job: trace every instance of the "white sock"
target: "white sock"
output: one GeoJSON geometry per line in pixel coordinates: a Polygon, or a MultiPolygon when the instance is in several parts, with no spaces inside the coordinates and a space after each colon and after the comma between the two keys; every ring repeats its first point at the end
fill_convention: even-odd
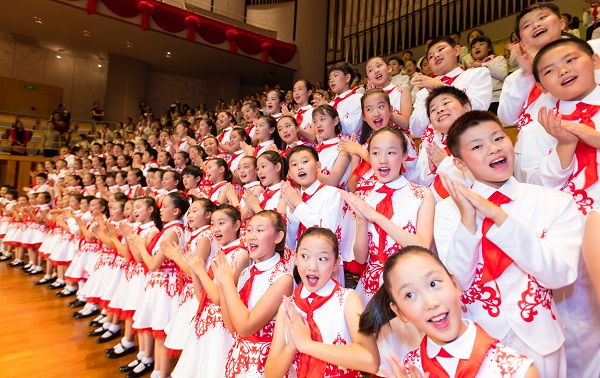
{"type": "Polygon", "coordinates": [[[102,315],[99,315],[95,318],[93,320],[94,322],[98,322],[104,318],[104,315],[100,314],[102,315]]]}
{"type": "Polygon", "coordinates": [[[107,320],[106,321],[106,316],[103,316],[98,322],[101,324],[105,324],[107,320]]]}
{"type": "Polygon", "coordinates": [[[66,280],[62,279],[59,278],[55,281],[60,284],[65,283],[65,281],[66,280]]]}
{"type": "Polygon", "coordinates": [[[160,370],[155,370],[151,373],[150,378],[160,378],[160,370]]]}
{"type": "Polygon", "coordinates": [[[105,330],[108,330],[109,329],[109,325],[111,324],[105,323],[104,322],[101,328],[105,330]]]}
{"type": "Polygon", "coordinates": [[[134,341],[127,341],[127,340],[124,336],[121,340],[120,344],[124,347],[126,348],[130,348],[136,345],[134,341]]]}
{"type": "MultiPolygon", "coordinates": [[[[129,367],[137,366],[140,362],[139,363],[140,359],[139,358],[135,360],[128,364],[129,367]]],[[[142,353],[143,355],[143,352],[142,353]]]]}
{"type": "Polygon", "coordinates": [[[145,363],[142,360],[142,363],[138,364],[133,370],[134,373],[139,373],[143,371],[146,367],[145,364],[147,364],[151,362],[145,363]]]}
{"type": "Polygon", "coordinates": [[[51,275],[50,274],[46,274],[43,278],[44,279],[51,279],[51,275]]]}
{"type": "Polygon", "coordinates": [[[145,354],[144,351],[140,350],[137,354],[136,356],[137,360],[141,360],[140,361],[144,358],[145,354]]]}
{"type": "Polygon", "coordinates": [[[106,316],[107,314],[107,309],[103,309],[101,312],[101,315],[106,316]]]}
{"type": "Polygon", "coordinates": [[[120,329],[120,324],[111,324],[108,326],[108,330],[113,333],[115,333],[119,331],[120,329]]]}
{"type": "Polygon", "coordinates": [[[72,285],[68,285],[64,288],[69,292],[74,292],[76,290],[76,286],[72,285]]]}
{"type": "Polygon", "coordinates": [[[150,363],[154,362],[154,358],[152,357],[143,357],[142,359],[142,363],[146,364],[150,364],[150,363]]]}

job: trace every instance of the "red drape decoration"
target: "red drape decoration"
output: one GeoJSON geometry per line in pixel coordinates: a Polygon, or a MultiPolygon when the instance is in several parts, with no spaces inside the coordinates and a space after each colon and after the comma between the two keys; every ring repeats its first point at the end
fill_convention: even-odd
{"type": "Polygon", "coordinates": [[[284,42],[240,28],[154,0],[87,0],[86,10],[88,14],[96,14],[98,1],[102,2],[107,9],[120,17],[131,18],[141,15],[141,26],[143,30],[149,30],[151,17],[156,26],[165,31],[172,33],[178,33],[187,29],[187,40],[194,41],[197,32],[203,40],[211,44],[218,45],[229,41],[230,53],[237,54],[238,48],[246,54],[255,55],[262,53],[261,61],[266,64],[270,56],[276,63],[285,64],[292,60],[296,52],[297,48],[295,44],[284,42]]]}

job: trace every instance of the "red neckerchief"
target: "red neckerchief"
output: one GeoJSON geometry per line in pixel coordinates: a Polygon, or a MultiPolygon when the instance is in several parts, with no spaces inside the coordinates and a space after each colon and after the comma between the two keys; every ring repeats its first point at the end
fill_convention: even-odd
{"type": "Polygon", "coordinates": [[[445,84],[448,85],[452,85],[453,82],[464,72],[464,68],[460,67],[463,70],[459,74],[453,77],[450,77],[445,75],[441,77],[440,76],[440,80],[445,84]]]}
{"type": "MultiPolygon", "coordinates": [[[[585,168],[585,179],[582,189],[585,190],[595,184],[598,180],[597,149],[579,140],[577,144],[575,154],[577,161],[577,171],[573,173],[569,180],[570,181],[581,173],[585,168]]],[[[597,114],[600,109],[600,106],[587,104],[580,102],[576,104],[576,108],[572,114],[568,115],[562,115],[562,119],[568,121],[576,121],[595,130],[595,125],[591,118],[597,114]]],[[[557,110],[559,109],[560,99],[556,106],[557,110]]]]}
{"type": "Polygon", "coordinates": [[[257,145],[255,150],[253,154],[254,157],[258,157],[260,151],[269,146],[271,145],[264,145],[258,144],[260,145],[257,145]]]}
{"type": "Polygon", "coordinates": [[[154,248],[164,233],[169,229],[176,227],[182,228],[183,230],[183,226],[182,223],[176,222],[173,223],[163,228],[152,240],[147,249],[151,255],[154,248]]]}
{"type": "MultiPolygon", "coordinates": [[[[324,187],[325,187],[325,183],[321,183],[318,187],[313,194],[310,195],[305,192],[302,195],[302,202],[306,203],[320,190],[324,187]]],[[[305,226],[300,222],[297,234],[297,239],[295,240],[299,240],[300,236],[306,231],[307,227],[305,226]]]]}
{"type": "Polygon", "coordinates": [[[360,87],[358,86],[353,89],[346,95],[342,97],[338,95],[335,98],[332,106],[337,110],[337,107],[341,101],[342,101],[357,93],[357,92],[360,87]]]}
{"type": "MultiPolygon", "coordinates": [[[[301,292],[303,287],[303,283],[294,291],[294,301],[297,307],[302,311],[306,313],[306,320],[310,329],[311,339],[318,342],[324,342],[319,328],[314,319],[314,311],[321,307],[330,300],[333,295],[339,290],[342,285],[335,281],[335,286],[332,292],[326,297],[321,297],[316,293],[312,293],[306,298],[301,298],[301,292]],[[312,299],[311,303],[308,299],[312,299]]],[[[327,362],[306,354],[300,352],[297,367],[297,376],[309,378],[321,378],[325,376],[327,366],[327,362]]]]}
{"type": "Polygon", "coordinates": [[[211,199],[214,193],[226,184],[227,184],[227,181],[223,181],[219,183],[214,185],[213,185],[209,191],[208,195],[208,199],[212,201],[212,199],[211,199]]]}
{"type": "Polygon", "coordinates": [[[263,199],[260,203],[260,207],[264,210],[265,210],[265,207],[268,202],[276,193],[280,192],[280,189],[271,189],[267,188],[263,191],[262,196],[263,194],[263,199]]]}
{"type": "Polygon", "coordinates": [[[296,120],[299,126],[300,124],[301,126],[303,119],[303,114],[308,110],[306,109],[299,109],[296,115],[296,120]]]}
{"type": "Polygon", "coordinates": [[[246,129],[246,132],[249,137],[251,133],[255,127],[255,124],[254,123],[250,124],[246,129]]]}
{"type": "Polygon", "coordinates": [[[492,54],[493,55],[489,55],[484,59],[483,63],[486,63],[490,61],[496,57],[492,54]]]}
{"type": "MultiPolygon", "coordinates": [[[[482,285],[498,278],[503,273],[505,269],[513,263],[513,260],[507,255],[495,244],[487,238],[486,234],[494,223],[492,219],[488,218],[484,218],[482,224],[482,237],[481,241],[483,262],[484,261],[481,277],[477,283],[482,285]]],[[[496,191],[487,199],[491,202],[498,206],[502,204],[506,204],[511,202],[511,199],[498,191],[496,191]]]]}
{"type": "Polygon", "coordinates": [[[223,140],[225,136],[225,134],[230,130],[226,130],[229,128],[224,128],[222,132],[217,138],[221,144],[223,140]]]}
{"type": "Polygon", "coordinates": [[[393,92],[397,87],[395,86],[394,85],[391,89],[387,90],[384,89],[387,94],[390,95],[392,91],[393,92]]]}
{"type": "MultiPolygon", "coordinates": [[[[480,369],[484,359],[487,354],[489,349],[498,341],[490,336],[475,322],[477,328],[475,342],[470,356],[468,360],[459,360],[455,376],[457,378],[470,378],[475,377],[480,369]]],[[[449,378],[449,375],[443,368],[437,360],[437,356],[444,357],[448,358],[452,356],[442,348],[438,354],[434,359],[429,358],[426,350],[427,342],[427,337],[424,337],[420,345],[421,363],[424,373],[430,373],[432,377],[449,378]]]]}
{"type": "Polygon", "coordinates": [[[339,141],[335,141],[337,142],[328,143],[324,143],[324,142],[320,144],[319,145],[316,149],[317,153],[319,153],[328,148],[331,147],[335,146],[339,144],[339,141]]]}
{"type": "Polygon", "coordinates": [[[244,284],[244,286],[240,289],[239,294],[240,299],[241,299],[243,304],[247,307],[252,290],[255,277],[265,272],[257,268],[255,263],[250,269],[250,274],[248,280],[244,284]]]}
{"type": "MultiPolygon", "coordinates": [[[[376,211],[380,213],[390,220],[394,213],[392,197],[396,190],[397,189],[391,188],[384,184],[375,192],[385,194],[385,196],[376,206],[376,211]]],[[[387,232],[382,229],[379,225],[375,223],[374,226],[379,236],[379,240],[377,257],[378,261],[384,264],[386,259],[385,253],[384,255],[387,236],[387,232]]]]}
{"type": "Polygon", "coordinates": [[[243,154],[244,154],[245,151],[241,150],[242,151],[236,152],[233,154],[232,154],[231,158],[228,162],[228,167],[231,168],[231,166],[234,160],[243,154]]]}

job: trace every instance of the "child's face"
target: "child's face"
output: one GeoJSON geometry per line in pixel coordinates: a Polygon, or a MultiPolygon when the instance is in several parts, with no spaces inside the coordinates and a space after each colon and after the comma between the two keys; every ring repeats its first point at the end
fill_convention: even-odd
{"type": "Polygon", "coordinates": [[[234,222],[225,212],[221,211],[217,211],[212,215],[210,223],[212,235],[220,246],[226,245],[233,241],[237,239],[236,234],[240,226],[239,222],[234,222]]]}
{"type": "Polygon", "coordinates": [[[156,135],[152,134],[147,139],[149,145],[152,147],[155,147],[157,145],[158,141],[156,135]]]}
{"type": "Polygon", "coordinates": [[[163,181],[164,173],[161,177],[161,174],[157,172],[154,176],[152,182],[153,185],[155,189],[161,189],[163,188],[162,183],[162,179],[163,181]]]}
{"type": "Polygon", "coordinates": [[[512,143],[501,127],[493,121],[485,121],[476,126],[470,128],[463,133],[460,137],[460,158],[455,157],[455,165],[463,172],[470,170],[477,180],[496,189],[500,187],[512,176],[514,163],[514,151],[512,143]]]}
{"type": "Polygon", "coordinates": [[[366,71],[368,79],[377,87],[381,88],[385,86],[389,83],[389,76],[392,70],[385,62],[382,58],[374,58],[369,61],[366,67],[366,71]]]}
{"type": "Polygon", "coordinates": [[[308,188],[312,184],[314,183],[317,178],[317,174],[320,170],[320,162],[316,161],[312,155],[307,151],[301,151],[293,154],[290,160],[290,175],[293,180],[304,189],[308,188]]]}
{"type": "Polygon", "coordinates": [[[136,154],[133,155],[133,165],[134,163],[137,167],[138,166],[142,164],[142,157],[141,155],[136,153],[136,154]]]}
{"type": "Polygon", "coordinates": [[[175,207],[175,206],[170,196],[168,195],[164,197],[160,211],[161,220],[165,223],[178,219],[179,219],[179,209],[175,207]]]}
{"type": "Polygon", "coordinates": [[[176,132],[178,137],[180,138],[184,138],[187,134],[187,129],[184,124],[179,124],[176,128],[176,132]]]}
{"type": "Polygon", "coordinates": [[[90,207],[88,202],[84,198],[79,204],[79,208],[82,212],[86,212],[88,211],[90,207]]]}
{"type": "Polygon", "coordinates": [[[178,153],[179,154],[176,154],[174,159],[174,163],[177,168],[184,168],[186,165],[186,159],[182,154],[178,153]]]}
{"type": "Polygon", "coordinates": [[[225,129],[225,128],[230,126],[230,120],[231,120],[229,116],[226,112],[222,112],[218,114],[217,121],[218,123],[221,127],[221,129],[225,129]]]}
{"type": "Polygon", "coordinates": [[[339,117],[332,118],[328,113],[324,112],[323,113],[315,114],[313,112],[313,124],[316,128],[317,134],[321,140],[325,141],[336,137],[335,129],[337,124],[339,124],[339,117]]]}
{"type": "Polygon", "coordinates": [[[49,172],[53,171],[54,169],[51,162],[47,161],[44,164],[44,169],[49,172]]]}
{"type": "Polygon", "coordinates": [[[174,179],[174,175],[170,172],[166,172],[163,176],[162,183],[162,187],[168,191],[172,190],[177,188],[178,183],[179,182],[174,179]]]}
{"type": "Polygon", "coordinates": [[[184,174],[182,177],[183,184],[186,190],[194,189],[197,188],[201,180],[200,177],[195,177],[194,175],[188,174],[184,174]]]}
{"type": "Polygon", "coordinates": [[[238,166],[238,172],[237,172],[241,182],[245,184],[257,180],[257,175],[256,168],[253,163],[251,159],[247,158],[242,158],[238,166]]]}
{"type": "Polygon", "coordinates": [[[385,131],[383,134],[379,134],[370,141],[369,147],[370,163],[379,183],[388,183],[396,179],[400,176],[402,167],[405,157],[402,148],[402,142],[397,135],[385,131]]]}
{"type": "Polygon", "coordinates": [[[350,84],[351,74],[344,75],[343,71],[335,71],[331,72],[329,76],[329,84],[332,91],[337,94],[340,94],[347,90],[350,84]]]}
{"type": "Polygon", "coordinates": [[[92,148],[92,153],[97,154],[101,153],[102,152],[101,150],[101,146],[97,145],[93,145],[92,148]]]}
{"type": "Polygon", "coordinates": [[[474,60],[482,60],[486,58],[491,52],[492,51],[491,46],[488,45],[487,42],[482,41],[482,42],[475,42],[471,48],[471,54],[474,60]]]}
{"type": "Polygon", "coordinates": [[[408,61],[408,60],[412,59],[412,55],[410,53],[406,52],[407,53],[403,53],[402,58],[404,62],[408,61]]]}
{"type": "Polygon", "coordinates": [[[272,91],[268,93],[266,100],[266,105],[267,111],[271,114],[277,114],[281,112],[281,101],[280,103],[279,97],[277,93],[273,91],[272,91]]]}
{"type": "Polygon", "coordinates": [[[140,179],[136,174],[134,171],[129,171],[127,175],[127,181],[129,185],[136,185],[139,183],[140,179]]]}
{"type": "Polygon", "coordinates": [[[312,90],[306,88],[306,84],[301,81],[296,83],[295,84],[293,88],[293,98],[296,103],[300,104],[300,105],[308,103],[309,97],[312,93],[312,90]]]}
{"type": "Polygon", "coordinates": [[[111,186],[115,185],[116,181],[114,177],[110,176],[107,176],[106,180],[106,184],[107,186],[111,186]]]}
{"type": "Polygon", "coordinates": [[[36,177],[35,180],[37,185],[41,186],[42,185],[46,183],[46,180],[42,177],[36,177]]]}
{"type": "Polygon", "coordinates": [[[209,138],[204,141],[203,144],[205,151],[209,156],[218,154],[218,147],[217,143],[215,139],[209,138]]]}
{"type": "Polygon", "coordinates": [[[446,134],[456,119],[457,119],[466,112],[472,110],[470,104],[463,105],[453,96],[449,94],[443,94],[436,97],[431,101],[429,109],[429,119],[434,129],[441,133],[446,134]]]}
{"type": "Polygon", "coordinates": [[[66,165],[63,160],[58,160],[56,163],[56,168],[60,170],[65,168],[66,166],[66,165]]]}
{"type": "Polygon", "coordinates": [[[146,164],[150,162],[152,159],[151,155],[146,151],[144,151],[142,155],[142,162],[146,164]]]}
{"type": "Polygon", "coordinates": [[[481,35],[478,31],[474,31],[470,33],[468,39],[468,44],[471,44],[472,40],[476,38],[477,37],[481,36],[481,35]]]}
{"type": "Polygon", "coordinates": [[[119,155],[117,158],[117,165],[121,168],[123,168],[127,166],[127,161],[124,155],[119,155]]]}
{"type": "Polygon", "coordinates": [[[274,131],[274,129],[269,126],[269,124],[265,118],[260,118],[257,125],[256,129],[255,136],[259,141],[264,142],[270,140],[274,131]]]}
{"type": "Polygon", "coordinates": [[[374,94],[368,96],[363,102],[363,119],[374,131],[378,130],[388,125],[391,119],[392,109],[391,105],[385,100],[385,96],[382,94],[374,94]]]}
{"type": "Polygon", "coordinates": [[[389,275],[391,286],[389,290],[393,298],[392,309],[403,322],[410,322],[423,332],[438,345],[444,345],[453,341],[465,332],[466,327],[461,319],[462,315],[460,297],[462,292],[439,263],[435,263],[431,257],[417,254],[410,254],[399,259],[389,275]]]}
{"type": "Polygon", "coordinates": [[[230,147],[232,147],[236,151],[241,149],[241,146],[242,138],[239,132],[237,131],[232,131],[230,135],[230,147]]]}
{"type": "Polygon", "coordinates": [[[210,220],[211,213],[206,211],[198,200],[190,205],[187,215],[188,222],[188,226],[193,229],[197,229],[206,225],[210,220]]]}
{"type": "Polygon", "coordinates": [[[117,156],[118,156],[123,154],[123,148],[120,146],[114,146],[113,149],[113,154],[117,156]]]}
{"type": "Polygon", "coordinates": [[[283,240],[284,235],[283,231],[276,231],[271,221],[267,217],[261,216],[254,216],[247,225],[246,234],[246,245],[250,258],[256,262],[265,261],[273,256],[274,246],[283,240]]]}
{"type": "MultiPolygon", "coordinates": [[[[199,130],[200,134],[204,136],[205,135],[209,135],[211,132],[211,126],[206,121],[202,120],[200,123],[199,130]]],[[[246,118],[246,113],[243,112],[244,116],[244,120],[245,118],[247,122],[249,122],[246,118]]],[[[245,109],[251,109],[250,107],[246,107],[245,109]]]]}
{"type": "Polygon", "coordinates": [[[600,58],[596,53],[591,57],[586,53],[573,44],[564,44],[549,51],[541,57],[537,66],[539,73],[540,83],[537,84],[545,93],[549,93],[561,100],[581,100],[595,89],[596,85],[594,74],[595,69],[600,68],[600,58]]]}
{"type": "Polygon", "coordinates": [[[90,174],[86,174],[85,176],[84,174],[82,181],[85,186],[92,185],[94,184],[95,180],[94,176],[90,174]]]}
{"type": "Polygon", "coordinates": [[[82,168],[88,170],[92,168],[92,165],[90,160],[86,159],[84,160],[82,160],[82,168]]]}
{"type": "Polygon", "coordinates": [[[122,175],[123,174],[119,174],[115,176],[115,180],[117,185],[122,186],[127,184],[127,177],[122,175]]]}
{"type": "Polygon", "coordinates": [[[132,212],[134,218],[136,222],[142,222],[140,223],[146,222],[155,209],[151,206],[147,206],[145,202],[143,200],[139,200],[134,202],[132,212]]]}
{"type": "Polygon", "coordinates": [[[317,292],[332,278],[332,274],[337,263],[337,260],[331,242],[323,237],[315,236],[309,236],[304,238],[298,247],[294,259],[300,276],[305,288],[311,292],[317,292]]]}
{"type": "Polygon", "coordinates": [[[280,164],[274,164],[265,157],[261,155],[257,160],[257,174],[259,179],[264,187],[267,187],[275,184],[280,181],[280,172],[281,168],[280,164]]]}
{"type": "Polygon", "coordinates": [[[119,220],[123,218],[124,216],[124,209],[122,208],[122,204],[118,203],[114,203],[110,205],[110,215],[112,220],[119,220]]]}
{"type": "Polygon", "coordinates": [[[135,222],[135,218],[133,216],[133,204],[131,201],[127,201],[124,207],[124,211],[123,211],[125,218],[126,216],[127,221],[131,223],[135,222]]]}
{"type": "Polygon", "coordinates": [[[157,163],[160,167],[168,165],[168,157],[166,153],[164,152],[160,152],[158,155],[157,159],[157,163]]]}
{"type": "MultiPolygon", "coordinates": [[[[453,49],[447,42],[440,42],[428,48],[427,59],[431,70],[437,75],[444,75],[457,67],[458,63],[457,59],[460,53],[460,46],[456,45],[453,49]]],[[[405,71],[407,68],[405,64],[405,71]]]]}
{"type": "Polygon", "coordinates": [[[398,61],[394,59],[395,60],[391,60],[388,62],[388,66],[391,70],[389,75],[394,76],[400,74],[400,73],[403,68],[404,67],[400,65],[398,61]]]}
{"type": "Polygon", "coordinates": [[[288,145],[292,144],[298,140],[298,133],[297,129],[292,120],[288,117],[282,117],[277,124],[277,131],[282,140],[288,145]]]}
{"type": "Polygon", "coordinates": [[[562,30],[565,28],[565,23],[555,14],[550,9],[544,8],[531,11],[522,18],[519,23],[519,32],[521,40],[527,44],[533,51],[538,51],[547,44],[560,38],[562,30]]]}
{"type": "Polygon", "coordinates": [[[222,180],[221,179],[224,173],[224,167],[219,166],[213,159],[206,164],[206,169],[207,179],[213,183],[217,183],[222,180]]]}
{"type": "Polygon", "coordinates": [[[407,75],[409,76],[413,75],[416,71],[416,65],[411,61],[407,61],[404,66],[404,70],[407,75]]]}

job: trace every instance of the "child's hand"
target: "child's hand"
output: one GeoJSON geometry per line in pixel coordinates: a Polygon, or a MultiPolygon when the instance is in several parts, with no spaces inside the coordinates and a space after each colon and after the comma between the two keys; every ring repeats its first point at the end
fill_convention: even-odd
{"type": "MultiPolygon", "coordinates": [[[[227,191],[224,187],[223,189],[219,191],[218,199],[217,200],[220,204],[229,203],[227,196],[227,191]]],[[[227,184],[225,185],[229,185],[231,184],[227,184]]]]}
{"type": "Polygon", "coordinates": [[[344,139],[340,140],[339,145],[340,149],[351,155],[355,155],[355,156],[360,154],[361,150],[364,150],[363,146],[356,142],[355,137],[353,134],[353,138],[349,139],[344,139]]]}
{"type": "Polygon", "coordinates": [[[200,256],[195,253],[187,253],[182,255],[184,260],[190,267],[194,272],[203,271],[205,270],[205,261],[200,256]]]}
{"type": "Polygon", "coordinates": [[[542,106],[539,111],[538,116],[538,122],[543,126],[547,133],[553,137],[557,140],[559,144],[564,145],[569,145],[576,144],[580,139],[574,134],[568,131],[562,127],[562,117],[559,113],[555,113],[554,109],[548,109],[544,106],[542,106]]]}
{"type": "Polygon", "coordinates": [[[366,88],[365,88],[367,91],[371,89],[374,89],[376,87],[374,83],[370,80],[367,83],[366,88]]]}
{"type": "Polygon", "coordinates": [[[595,148],[600,148],[600,133],[593,128],[583,124],[579,123],[566,121],[562,121],[561,125],[564,130],[575,135],[583,142],[588,145],[595,148]]]}
{"type": "Polygon", "coordinates": [[[109,224],[107,227],[107,233],[110,238],[114,238],[118,237],[118,233],[114,225],[113,224],[109,224]]]}
{"type": "Polygon", "coordinates": [[[468,189],[453,180],[445,173],[439,173],[438,176],[440,177],[442,184],[446,189],[457,206],[461,215],[461,221],[466,228],[474,235],[476,231],[476,209],[466,197],[465,191],[468,189]]]}
{"type": "Polygon", "coordinates": [[[288,116],[292,115],[288,108],[285,104],[281,104],[281,110],[282,116],[288,116]]]}
{"type": "Polygon", "coordinates": [[[289,182],[286,181],[282,183],[281,187],[281,191],[283,196],[286,200],[288,204],[294,208],[295,208],[300,204],[303,202],[302,197],[299,192],[290,185],[289,182]]]}
{"type": "Polygon", "coordinates": [[[478,215],[481,219],[488,218],[492,219],[499,228],[504,222],[508,216],[499,206],[493,203],[487,199],[472,191],[462,186],[462,191],[465,197],[473,206],[476,210],[478,215]]]}
{"type": "Polygon", "coordinates": [[[214,276],[218,283],[222,286],[228,282],[234,283],[233,271],[229,264],[225,255],[222,251],[218,251],[215,255],[212,265],[214,276]]]}
{"type": "Polygon", "coordinates": [[[391,374],[385,367],[381,366],[380,369],[384,375],[385,378],[429,378],[429,373],[422,374],[414,365],[411,360],[408,364],[409,374],[406,373],[406,369],[403,363],[394,355],[390,354],[389,356],[385,356],[386,361],[389,363],[392,370],[391,374]]]}
{"type": "Polygon", "coordinates": [[[246,190],[245,192],[244,190],[243,198],[247,206],[248,207],[252,208],[257,206],[261,206],[257,196],[250,190],[246,190]]]}
{"type": "Polygon", "coordinates": [[[426,147],[427,155],[428,157],[430,162],[434,165],[436,169],[446,157],[449,156],[446,150],[441,148],[435,143],[429,143],[426,147]]]}
{"type": "Polygon", "coordinates": [[[346,202],[359,220],[373,221],[372,219],[378,215],[377,211],[374,209],[358,196],[352,193],[342,191],[342,197],[346,202]]]}
{"type": "Polygon", "coordinates": [[[530,47],[527,42],[522,40],[518,43],[512,43],[506,46],[516,58],[519,66],[522,70],[524,76],[528,76],[532,75],[532,64],[535,54],[530,47]]]}
{"type": "Polygon", "coordinates": [[[432,78],[423,74],[417,73],[412,77],[411,81],[414,86],[421,88],[425,88],[430,91],[434,89],[446,85],[442,81],[436,78],[432,78]]]}
{"type": "Polygon", "coordinates": [[[326,105],[330,103],[322,96],[314,96],[313,98],[312,105],[313,107],[317,107],[321,105],[326,105]]]}
{"type": "Polygon", "coordinates": [[[225,192],[225,194],[227,198],[229,203],[232,203],[233,201],[238,202],[238,193],[234,186],[230,183],[227,183],[221,192],[225,192]]]}
{"type": "Polygon", "coordinates": [[[283,311],[285,330],[288,337],[288,344],[291,341],[297,350],[302,353],[305,346],[312,341],[307,320],[302,317],[291,302],[291,298],[288,298],[283,300],[283,311]]]}
{"type": "Polygon", "coordinates": [[[469,68],[478,68],[483,66],[483,63],[481,61],[477,60],[475,60],[471,65],[469,68]]]}
{"type": "Polygon", "coordinates": [[[242,141],[240,144],[241,149],[244,150],[247,155],[253,156],[254,152],[254,148],[250,145],[242,141]]]}

